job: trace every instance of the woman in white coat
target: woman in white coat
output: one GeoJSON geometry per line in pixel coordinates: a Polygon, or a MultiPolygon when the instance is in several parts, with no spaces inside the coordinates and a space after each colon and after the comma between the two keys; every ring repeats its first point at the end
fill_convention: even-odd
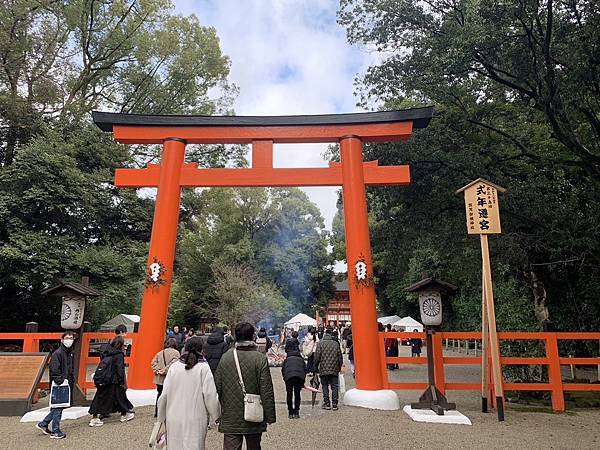
{"type": "Polygon", "coordinates": [[[220,405],[212,373],[208,364],[201,355],[202,349],[202,339],[198,337],[191,337],[185,344],[185,349],[180,359],[171,365],[164,382],[163,390],[158,403],[158,421],[166,421],[167,437],[167,448],[175,450],[205,450],[205,441],[209,423],[214,423],[220,416],[220,405]]]}

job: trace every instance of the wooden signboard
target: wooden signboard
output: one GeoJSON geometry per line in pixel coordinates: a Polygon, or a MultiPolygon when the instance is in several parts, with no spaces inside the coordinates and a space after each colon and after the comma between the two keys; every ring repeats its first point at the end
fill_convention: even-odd
{"type": "Polygon", "coordinates": [[[501,233],[498,198],[498,191],[505,192],[505,189],[481,178],[479,178],[457,191],[457,193],[464,192],[467,224],[467,230],[468,234],[497,234],[501,233]]]}
{"type": "Polygon", "coordinates": [[[21,415],[31,410],[31,406],[33,397],[47,364],[49,353],[0,353],[0,416],[12,416],[21,415]]]}
{"type": "Polygon", "coordinates": [[[478,178],[457,191],[456,194],[464,192],[467,227],[468,234],[479,234],[482,254],[482,411],[487,413],[488,377],[488,351],[491,355],[493,381],[499,421],[504,421],[503,389],[499,345],[496,327],[495,311],[488,240],[488,234],[497,234],[501,233],[498,197],[498,192],[505,192],[505,189],[482,178],[478,178]]]}

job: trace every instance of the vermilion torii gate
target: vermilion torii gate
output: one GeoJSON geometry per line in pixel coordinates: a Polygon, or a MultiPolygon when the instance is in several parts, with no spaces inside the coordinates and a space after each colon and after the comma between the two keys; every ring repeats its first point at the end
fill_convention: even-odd
{"type": "Polygon", "coordinates": [[[128,385],[135,389],[153,389],[150,360],[162,348],[166,325],[182,187],[209,187],[342,186],[345,224],[345,230],[356,374],[356,396],[350,390],[345,397],[345,403],[378,408],[382,400],[391,410],[390,401],[398,403],[395,393],[383,390],[385,373],[381,372],[375,301],[365,188],[369,185],[408,185],[410,181],[409,166],[379,166],[377,161],[362,162],[362,143],[407,140],[414,129],[426,127],[432,116],[433,108],[421,108],[386,112],[303,116],[178,116],[134,115],[100,112],[93,112],[94,122],[104,131],[112,131],[117,142],[128,144],[163,144],[162,163],[149,165],[144,169],[116,169],[115,186],[133,188],[158,187],[149,252],[146,287],[143,295],[139,334],[133,349],[128,385]],[[326,168],[273,168],[273,143],[334,143],[340,144],[341,163],[332,163],[326,168]],[[184,162],[186,144],[252,144],[252,168],[216,168],[206,169],[184,162]]]}

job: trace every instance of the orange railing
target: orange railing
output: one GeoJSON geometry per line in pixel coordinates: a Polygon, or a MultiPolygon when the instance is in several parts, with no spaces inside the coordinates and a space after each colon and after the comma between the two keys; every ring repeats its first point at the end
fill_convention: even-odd
{"type": "MultiPolygon", "coordinates": [[[[99,362],[99,355],[89,355],[91,340],[102,340],[107,342],[114,336],[114,332],[85,332],[82,338],[82,357],[79,365],[78,378],[80,387],[85,391],[91,388],[95,388],[93,381],[87,379],[87,372],[89,367],[96,367],[99,362]]],[[[34,332],[32,333],[0,333],[0,342],[5,341],[22,341],[22,352],[38,352],[44,350],[40,348],[40,341],[61,341],[62,332],[34,332]]],[[[136,332],[126,334],[126,341],[134,343],[137,336],[136,332]]],[[[42,380],[38,387],[48,389],[48,380],[42,380]]],[[[125,363],[129,365],[129,357],[125,357],[125,363]]]]}
{"type": "MultiPolygon", "coordinates": [[[[600,391],[600,384],[576,383],[563,383],[561,365],[600,365],[600,357],[584,358],[560,357],[558,345],[559,341],[572,340],[591,340],[600,342],[600,333],[582,332],[573,333],[555,332],[499,332],[498,337],[500,341],[522,340],[545,341],[545,357],[506,357],[501,355],[501,362],[502,366],[517,365],[548,365],[548,383],[525,383],[503,382],[504,391],[549,391],[551,395],[552,408],[556,411],[565,411],[564,391],[600,391]]],[[[444,369],[445,365],[481,365],[481,356],[465,357],[443,356],[443,339],[472,340],[481,340],[481,332],[438,332],[433,335],[433,349],[435,382],[438,389],[443,393],[448,390],[482,391],[481,383],[446,382],[444,369]]],[[[423,357],[385,357],[384,338],[399,338],[403,339],[420,338],[425,340],[425,334],[414,332],[380,332],[380,351],[384,356],[382,360],[382,373],[387,374],[386,364],[427,364],[427,359],[423,357]]],[[[411,382],[397,383],[389,382],[386,374],[384,378],[384,385],[387,389],[406,390],[425,390],[427,383],[411,382]]],[[[490,381],[490,392],[493,387],[490,381]]],[[[493,394],[487,397],[493,399],[493,394]]]]}

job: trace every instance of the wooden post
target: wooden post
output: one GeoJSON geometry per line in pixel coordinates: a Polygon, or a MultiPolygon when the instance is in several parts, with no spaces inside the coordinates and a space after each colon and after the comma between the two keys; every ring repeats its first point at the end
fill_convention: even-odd
{"type": "Polygon", "coordinates": [[[482,270],[482,335],[481,346],[482,360],[481,364],[482,390],[482,412],[487,413],[488,411],[488,403],[489,381],[488,351],[489,345],[489,335],[485,289],[485,274],[482,270]]]}
{"type": "Polygon", "coordinates": [[[494,383],[494,391],[496,399],[498,415],[498,420],[503,422],[504,418],[503,387],[502,382],[502,371],[500,361],[499,343],[497,335],[495,313],[490,260],[489,255],[488,238],[486,234],[480,234],[483,263],[483,267],[486,305],[487,310],[489,333],[489,341],[492,364],[492,375],[494,383]]]}

